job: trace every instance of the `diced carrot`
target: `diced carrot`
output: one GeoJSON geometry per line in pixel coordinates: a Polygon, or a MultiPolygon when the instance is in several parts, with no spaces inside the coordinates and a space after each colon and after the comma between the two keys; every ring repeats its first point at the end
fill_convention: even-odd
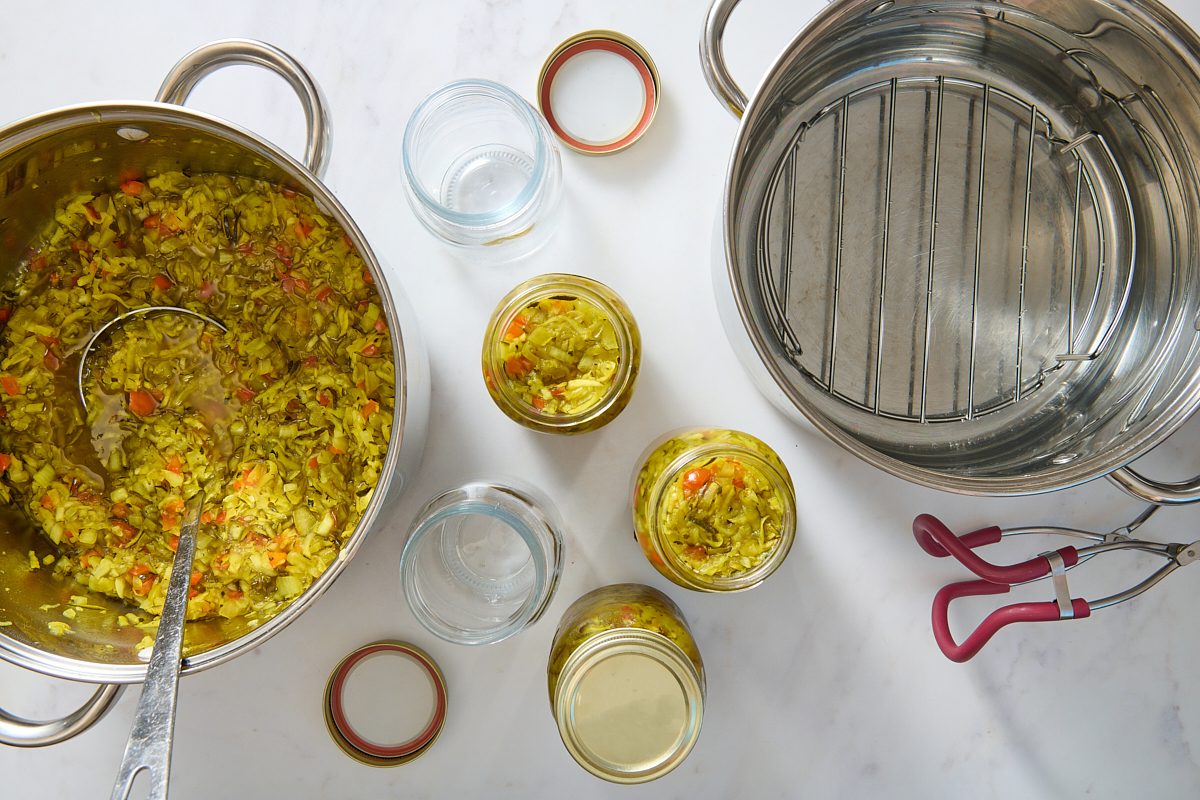
{"type": "Polygon", "coordinates": [[[345,451],[333,445],[329,445],[326,450],[333,455],[341,455],[345,453],[345,451]]]}
{"type": "Polygon", "coordinates": [[[318,459],[314,456],[308,460],[307,464],[310,469],[318,469],[318,459]]]}
{"type": "Polygon", "coordinates": [[[305,240],[308,238],[314,228],[314,224],[310,221],[300,218],[294,225],[294,231],[298,238],[305,240]]]}
{"type": "Polygon", "coordinates": [[[327,407],[331,405],[332,399],[328,392],[320,392],[317,397],[318,403],[323,406],[327,407]]]}
{"type": "Polygon", "coordinates": [[[286,556],[287,554],[281,551],[268,551],[267,556],[268,562],[272,569],[277,569],[281,566],[286,563],[286,556]]]}
{"type": "Polygon", "coordinates": [[[149,593],[158,577],[150,573],[145,575],[136,575],[132,585],[132,590],[135,595],[144,597],[149,593]]]}
{"type": "Polygon", "coordinates": [[[173,473],[180,474],[182,470],[182,463],[181,458],[177,455],[172,455],[165,465],[165,468],[173,473]]]}
{"type": "Polygon", "coordinates": [[[372,274],[367,270],[363,270],[362,274],[363,280],[366,284],[370,285],[374,284],[374,280],[372,274]]]}
{"type": "Polygon", "coordinates": [[[200,519],[201,523],[206,524],[211,523],[214,519],[213,515],[210,511],[206,510],[202,512],[200,519]]]}
{"type": "Polygon", "coordinates": [[[190,587],[188,595],[190,599],[194,598],[200,594],[200,590],[195,587],[190,587]]]}
{"type": "Polygon", "coordinates": [[[43,508],[47,510],[54,510],[55,506],[55,503],[52,497],[48,494],[42,496],[40,503],[43,508]]]}
{"type": "Polygon", "coordinates": [[[176,534],[172,534],[169,539],[168,544],[169,548],[174,552],[177,551],[179,542],[179,536],[176,534]]]}
{"type": "Polygon", "coordinates": [[[15,377],[7,375],[0,375],[0,386],[6,395],[13,396],[20,394],[22,391],[21,385],[15,377]]]}
{"type": "Polygon", "coordinates": [[[11,465],[12,461],[12,457],[8,454],[0,453],[0,473],[2,473],[8,469],[11,465]]]}
{"type": "Polygon", "coordinates": [[[512,341],[518,338],[525,333],[528,323],[528,319],[522,315],[516,315],[509,323],[505,331],[504,336],[505,340],[512,341]]]}
{"type": "Polygon", "coordinates": [[[361,349],[361,353],[365,356],[370,357],[374,357],[378,356],[380,351],[377,345],[373,343],[369,343],[361,349]]]}
{"type": "Polygon", "coordinates": [[[130,410],[134,413],[140,416],[146,416],[154,412],[159,402],[148,392],[144,390],[133,390],[128,393],[128,402],[130,410]]]}
{"type": "Polygon", "coordinates": [[[227,591],[227,596],[232,600],[238,600],[244,597],[244,593],[240,590],[236,589],[232,589],[227,591]]]}
{"type": "Polygon", "coordinates": [[[169,277],[163,274],[158,274],[153,279],[153,283],[156,290],[163,292],[168,291],[173,285],[173,284],[169,277]]]}
{"type": "Polygon", "coordinates": [[[85,568],[89,568],[99,561],[101,557],[100,552],[96,549],[93,548],[83,553],[80,557],[80,562],[85,568]]]}
{"type": "Polygon", "coordinates": [[[227,515],[225,510],[221,509],[216,516],[215,520],[218,524],[222,524],[226,521],[227,515]]]}
{"type": "Polygon", "coordinates": [[[143,219],[142,223],[143,227],[151,229],[157,229],[160,227],[161,221],[160,215],[156,214],[152,214],[143,219]]]}
{"type": "Polygon", "coordinates": [[[113,503],[111,510],[111,514],[122,519],[127,518],[129,511],[129,507],[127,503],[123,502],[113,503]]]}
{"type": "Polygon", "coordinates": [[[374,400],[369,400],[362,406],[362,413],[365,419],[369,419],[373,414],[378,412],[380,408],[379,403],[374,400]]]}
{"type": "Polygon", "coordinates": [[[145,188],[145,184],[139,180],[130,179],[125,181],[120,184],[121,191],[128,196],[135,197],[139,195],[145,188]]]}
{"type": "Polygon", "coordinates": [[[545,405],[545,400],[539,395],[534,395],[531,400],[533,407],[539,410],[544,409],[545,405]]]}

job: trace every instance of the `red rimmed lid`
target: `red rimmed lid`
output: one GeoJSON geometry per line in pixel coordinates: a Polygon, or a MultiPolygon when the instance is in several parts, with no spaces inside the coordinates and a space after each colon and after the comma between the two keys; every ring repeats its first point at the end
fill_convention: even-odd
{"type": "Polygon", "coordinates": [[[584,154],[607,155],[628,147],[641,138],[653,121],[659,103],[659,77],[653,61],[639,44],[625,35],[612,31],[595,30],[578,34],[561,43],[551,54],[539,75],[537,93],[539,106],[551,129],[566,146],[584,154]]]}
{"type": "Polygon", "coordinates": [[[351,653],[338,664],[328,682],[325,695],[326,722],[335,741],[350,756],[365,763],[381,766],[405,763],[423,753],[439,735],[445,720],[447,697],[445,681],[436,663],[426,652],[408,643],[387,641],[369,644],[351,653]]]}

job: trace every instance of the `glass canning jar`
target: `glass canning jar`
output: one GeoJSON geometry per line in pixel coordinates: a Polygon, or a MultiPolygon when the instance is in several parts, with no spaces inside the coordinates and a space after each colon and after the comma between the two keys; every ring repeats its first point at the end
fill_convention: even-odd
{"type": "Polygon", "coordinates": [[[551,600],[563,562],[562,524],[550,500],[532,487],[490,482],[471,482],[435,497],[417,514],[401,554],[400,565],[401,582],[407,602],[419,622],[437,636],[450,642],[469,645],[489,644],[508,638],[538,620],[551,600]]]}
{"type": "Polygon", "coordinates": [[[729,429],[691,428],[670,432],[648,447],[635,471],[632,488],[634,533],[648,560],[664,576],[684,588],[712,592],[740,591],[758,585],[781,565],[793,544],[797,520],[794,488],[786,467],[770,447],[754,436],[729,429]]]}
{"type": "Polygon", "coordinates": [[[554,230],[561,194],[561,166],[559,153],[545,119],[527,102],[506,86],[483,80],[455,81],[435,91],[415,109],[407,124],[402,143],[402,162],[407,198],[417,218],[431,232],[468,261],[497,264],[525,256],[542,246],[554,230]]]}
{"type": "Polygon", "coordinates": [[[572,434],[594,430],[613,420],[625,407],[631,398],[640,365],[641,342],[638,327],[627,304],[607,286],[589,278],[566,274],[545,274],[521,283],[500,301],[488,323],[482,350],[482,370],[488,392],[501,411],[518,423],[538,432],[572,434]]]}
{"type": "Polygon", "coordinates": [[[678,766],[691,751],[700,734],[705,696],[704,670],[699,651],[680,609],[662,592],[641,584],[616,584],[597,589],[579,598],[565,611],[554,637],[548,663],[548,685],[551,707],[564,745],[579,764],[593,774],[615,783],[640,783],[658,778],[678,766]]]}

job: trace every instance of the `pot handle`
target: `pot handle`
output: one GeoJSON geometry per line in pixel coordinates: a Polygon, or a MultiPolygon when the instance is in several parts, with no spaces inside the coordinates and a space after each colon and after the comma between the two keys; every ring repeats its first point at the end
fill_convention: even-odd
{"type": "Polygon", "coordinates": [[[1188,480],[1176,482],[1157,481],[1146,477],[1128,467],[1124,467],[1109,473],[1108,478],[1119,487],[1131,495],[1147,502],[1159,505],[1181,505],[1200,501],[1200,475],[1188,480]]]}
{"type": "Polygon", "coordinates": [[[737,118],[741,118],[748,103],[747,97],[734,80],[728,69],[724,59],[722,38],[728,19],[739,0],[713,0],[706,16],[700,43],[700,59],[705,78],[711,91],[737,118]]]}
{"type": "Polygon", "coordinates": [[[296,93],[305,113],[307,132],[304,156],[304,162],[309,171],[320,179],[329,156],[331,133],[326,108],[327,104],[317,84],[304,66],[287,53],[268,43],[246,39],[223,39],[200,46],[183,57],[166,76],[156,96],[159,102],[183,105],[191,92],[202,79],[222,67],[233,65],[255,65],[271,70],[288,82],[296,93]]]}
{"type": "Polygon", "coordinates": [[[48,721],[36,721],[24,719],[0,710],[0,743],[20,747],[40,747],[60,743],[82,732],[100,720],[112,706],[125,687],[117,684],[103,684],[79,709],[60,719],[48,721]]]}

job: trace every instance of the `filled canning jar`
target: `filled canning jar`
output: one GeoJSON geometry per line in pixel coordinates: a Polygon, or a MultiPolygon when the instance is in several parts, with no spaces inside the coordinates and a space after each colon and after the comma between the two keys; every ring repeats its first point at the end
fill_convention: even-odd
{"type": "Polygon", "coordinates": [[[680,609],[662,592],[641,584],[618,584],[599,588],[579,598],[566,611],[555,634],[548,661],[548,684],[551,706],[564,745],[579,764],[596,776],[618,783],[640,783],[658,778],[681,764],[696,743],[701,728],[705,690],[703,664],[696,644],[680,609]]]}
{"type": "Polygon", "coordinates": [[[728,429],[696,428],[671,432],[650,446],[635,473],[632,493],[635,536],[651,564],[664,576],[684,588],[714,592],[740,591],[758,585],[779,567],[794,541],[796,522],[795,490],[785,465],[770,447],[752,435],[728,429]]]}
{"type": "Polygon", "coordinates": [[[521,283],[501,300],[489,321],[483,344],[482,367],[486,388],[499,409],[519,424],[538,432],[572,434],[594,430],[613,420],[629,403],[639,369],[641,345],[638,327],[626,303],[606,285],[585,277],[566,274],[545,274],[521,283]]]}

